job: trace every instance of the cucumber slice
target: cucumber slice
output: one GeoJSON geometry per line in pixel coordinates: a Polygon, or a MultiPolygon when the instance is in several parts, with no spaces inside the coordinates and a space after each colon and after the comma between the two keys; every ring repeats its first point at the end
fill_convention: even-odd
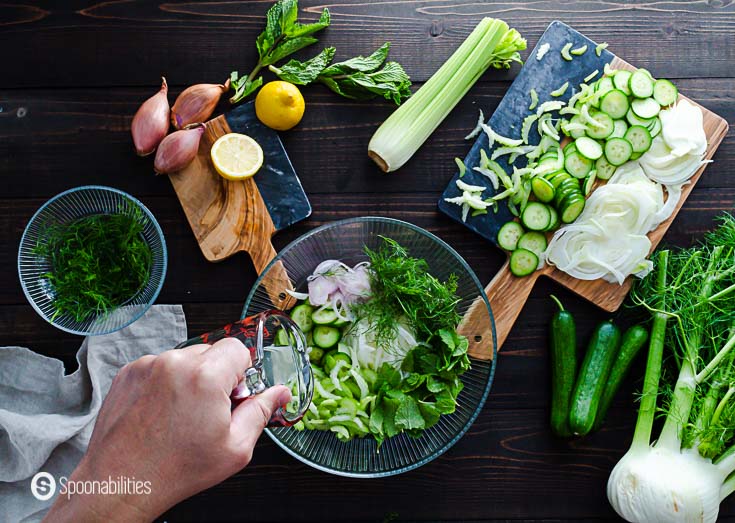
{"type": "Polygon", "coordinates": [[[498,245],[502,248],[509,251],[514,251],[517,247],[518,242],[520,238],[525,232],[522,226],[518,223],[514,221],[509,221],[502,226],[498,232],[497,239],[498,245]]]}
{"type": "Polygon", "coordinates": [[[315,345],[323,349],[328,349],[334,346],[339,342],[341,335],[339,329],[324,325],[315,325],[313,332],[313,340],[315,345]]]}
{"type": "Polygon", "coordinates": [[[521,219],[522,224],[528,229],[534,231],[543,231],[549,224],[551,220],[551,217],[547,206],[538,202],[529,202],[523,211],[521,219]]]}
{"type": "Polygon", "coordinates": [[[585,205],[585,200],[582,195],[571,198],[563,204],[563,209],[561,212],[561,221],[565,223],[571,223],[583,212],[585,205]]]}
{"type": "Polygon", "coordinates": [[[598,142],[588,137],[581,137],[576,139],[575,144],[576,144],[577,152],[584,157],[590,160],[595,160],[601,157],[603,153],[603,148],[598,142]]]}
{"type": "Polygon", "coordinates": [[[560,223],[559,216],[557,210],[553,206],[549,206],[548,208],[551,216],[551,220],[550,225],[546,228],[544,232],[548,232],[557,229],[560,223]]]}
{"type": "Polygon", "coordinates": [[[612,89],[603,96],[600,106],[601,111],[608,114],[611,118],[616,119],[623,118],[630,107],[630,104],[628,100],[628,96],[622,91],[618,89],[612,89]]]}
{"type": "Polygon", "coordinates": [[[300,304],[293,309],[290,314],[291,318],[304,333],[307,333],[311,331],[313,327],[312,315],[314,310],[311,306],[304,304],[300,304]]]}
{"type": "Polygon", "coordinates": [[[673,83],[665,79],[659,79],[654,83],[653,94],[654,99],[662,106],[667,106],[673,104],[678,99],[678,89],[673,83]]]}
{"type": "Polygon", "coordinates": [[[555,194],[554,205],[561,210],[563,207],[563,202],[571,196],[580,196],[582,195],[578,180],[573,178],[562,183],[555,194]]]}
{"type": "Polygon", "coordinates": [[[595,165],[596,175],[597,178],[603,180],[608,180],[614,173],[617,168],[608,162],[605,156],[603,156],[597,160],[595,165]]]}
{"type": "Polygon", "coordinates": [[[601,101],[604,96],[610,91],[614,89],[614,85],[612,79],[609,77],[601,77],[595,84],[595,95],[592,100],[592,104],[596,107],[601,107],[601,101]]]}
{"type": "Polygon", "coordinates": [[[330,308],[323,309],[318,309],[312,313],[312,320],[315,324],[320,325],[331,325],[337,320],[337,316],[335,312],[330,308]]]}
{"type": "Polygon", "coordinates": [[[647,71],[639,69],[631,74],[629,85],[630,91],[632,95],[638,98],[647,98],[652,96],[653,92],[653,81],[651,75],[647,71]]]}
{"type": "Polygon", "coordinates": [[[629,126],[625,120],[621,119],[614,120],[614,129],[612,134],[608,138],[618,137],[622,138],[627,130],[629,126]]]}
{"type": "Polygon", "coordinates": [[[587,196],[592,192],[594,184],[597,178],[596,174],[596,170],[593,169],[590,174],[587,178],[584,184],[584,195],[587,196]]]}
{"type": "Polygon", "coordinates": [[[562,151],[565,156],[576,150],[576,145],[574,141],[570,141],[563,149],[563,151],[562,151]]]}
{"type": "Polygon", "coordinates": [[[641,157],[643,153],[634,152],[631,154],[630,161],[632,161],[636,160],[641,157]]]}
{"type": "Polygon", "coordinates": [[[649,132],[645,127],[639,126],[631,126],[627,131],[624,137],[631,144],[633,153],[643,153],[649,150],[651,146],[652,140],[651,134],[649,132]]]}
{"type": "MultiPolygon", "coordinates": [[[[584,136],[586,130],[580,129],[578,130],[574,130],[570,131],[568,135],[572,138],[575,139],[580,136],[584,136]]],[[[570,119],[570,123],[586,125],[584,121],[580,115],[575,115],[570,119]]]]}
{"type": "Polygon", "coordinates": [[[532,190],[537,199],[542,202],[548,202],[554,199],[554,188],[553,184],[543,177],[537,176],[531,180],[531,184],[532,190]]]}
{"type": "Polygon", "coordinates": [[[604,154],[607,161],[613,166],[617,167],[627,162],[630,158],[633,152],[633,148],[630,142],[629,142],[623,138],[612,138],[607,141],[604,148],[604,154]]]}
{"type": "Polygon", "coordinates": [[[547,178],[551,183],[554,187],[555,191],[562,182],[567,179],[572,179],[571,175],[565,171],[560,171],[556,173],[552,173],[552,176],[547,178]]]}
{"type": "Polygon", "coordinates": [[[644,99],[635,99],[631,104],[631,108],[635,115],[643,119],[650,119],[657,116],[661,109],[660,104],[653,98],[646,98],[644,99]]]}
{"type": "Polygon", "coordinates": [[[630,90],[629,85],[630,78],[632,73],[626,70],[618,70],[613,78],[613,81],[615,88],[623,92],[624,94],[629,95],[631,94],[630,90]]]}
{"type": "Polygon", "coordinates": [[[653,124],[653,120],[656,118],[641,118],[636,115],[631,108],[626,114],[626,119],[630,125],[640,125],[646,127],[653,124]]]}
{"type": "Polygon", "coordinates": [[[509,265],[512,274],[518,277],[528,276],[536,270],[539,260],[538,256],[534,253],[526,249],[516,249],[511,255],[509,265]]]}
{"type": "Polygon", "coordinates": [[[547,244],[546,238],[541,232],[529,231],[522,235],[518,242],[518,248],[528,250],[540,257],[542,253],[546,250],[547,244]]]}
{"type": "Polygon", "coordinates": [[[588,125],[588,128],[586,132],[587,136],[597,139],[604,139],[611,135],[614,130],[614,121],[609,115],[604,112],[597,112],[590,117],[598,123],[598,125],[588,125]]]}
{"type": "Polygon", "coordinates": [[[566,171],[573,176],[580,179],[585,177],[591,170],[593,166],[593,162],[579,153],[579,151],[575,151],[565,157],[564,166],[566,171]]]}
{"type": "Polygon", "coordinates": [[[654,119],[651,125],[647,126],[652,138],[654,138],[660,133],[662,129],[662,125],[660,120],[661,119],[658,118],[654,119]]]}

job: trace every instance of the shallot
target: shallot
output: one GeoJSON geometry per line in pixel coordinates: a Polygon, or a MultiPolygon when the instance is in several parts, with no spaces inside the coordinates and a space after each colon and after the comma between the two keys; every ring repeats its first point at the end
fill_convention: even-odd
{"type": "Polygon", "coordinates": [[[223,93],[228,91],[230,84],[229,78],[224,84],[197,84],[189,87],[182,92],[177,98],[171,110],[171,123],[177,129],[185,128],[187,125],[206,121],[211,116],[223,93]]]}
{"type": "Polygon", "coordinates": [[[205,128],[204,124],[197,124],[189,128],[176,131],[163,139],[158,148],[154,163],[154,169],[157,174],[169,174],[180,171],[191,163],[197,154],[201,137],[204,132],[205,128]]]}
{"type": "Polygon", "coordinates": [[[136,151],[139,156],[146,156],[154,152],[167,134],[169,127],[169,116],[170,110],[167,97],[168,89],[166,80],[163,76],[160,91],[148,99],[140,106],[133,119],[131,126],[131,132],[136,151]]]}

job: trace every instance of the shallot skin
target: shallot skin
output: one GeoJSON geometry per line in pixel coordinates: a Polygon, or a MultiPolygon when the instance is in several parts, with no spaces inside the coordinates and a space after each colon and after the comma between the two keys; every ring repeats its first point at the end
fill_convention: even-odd
{"type": "Polygon", "coordinates": [[[162,84],[159,92],[147,99],[140,107],[133,118],[131,126],[131,132],[136,151],[139,156],[146,156],[152,154],[166,136],[169,128],[169,119],[170,109],[167,96],[168,90],[166,79],[162,76],[162,84]]]}
{"type": "Polygon", "coordinates": [[[194,127],[176,131],[165,137],[158,147],[154,163],[154,169],[157,174],[169,174],[177,172],[183,169],[193,161],[197,154],[201,137],[203,135],[205,128],[204,124],[199,124],[194,127]]]}
{"type": "Polygon", "coordinates": [[[228,91],[230,82],[229,79],[223,84],[197,84],[189,87],[179,94],[173,106],[171,112],[171,123],[177,129],[181,129],[191,124],[203,122],[209,119],[218,103],[222,94],[228,91]]]}

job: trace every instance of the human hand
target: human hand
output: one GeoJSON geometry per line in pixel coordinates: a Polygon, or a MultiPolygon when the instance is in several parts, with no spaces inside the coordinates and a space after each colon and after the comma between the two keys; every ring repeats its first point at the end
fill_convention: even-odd
{"type": "Polygon", "coordinates": [[[122,477],[150,482],[150,494],[105,496],[85,495],[59,496],[45,521],[150,521],[172,506],[198,492],[216,484],[242,469],[250,462],[255,443],[275,410],[291,400],[290,390],[284,386],[273,387],[231,409],[230,394],[251,364],[250,353],[238,339],[226,338],[212,345],[197,345],[165,352],[158,356],[145,356],[123,367],[114,380],[98,416],[86,455],[71,476],[70,481],[101,480],[122,477]]]}

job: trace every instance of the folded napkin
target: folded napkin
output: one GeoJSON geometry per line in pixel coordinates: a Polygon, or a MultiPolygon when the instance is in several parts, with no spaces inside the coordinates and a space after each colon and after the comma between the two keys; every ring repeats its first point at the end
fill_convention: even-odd
{"type": "Polygon", "coordinates": [[[49,472],[55,479],[70,475],[87,448],[97,414],[113,380],[120,368],[146,354],[157,354],[175,346],[187,338],[187,329],[182,307],[178,305],[154,305],[142,318],[125,328],[111,334],[86,338],[76,356],[80,367],[73,373],[65,376],[62,361],[42,356],[22,347],[0,347],[0,522],[23,522],[40,521],[54,500],[40,501],[33,496],[30,488],[31,478],[39,471],[49,472]]]}

